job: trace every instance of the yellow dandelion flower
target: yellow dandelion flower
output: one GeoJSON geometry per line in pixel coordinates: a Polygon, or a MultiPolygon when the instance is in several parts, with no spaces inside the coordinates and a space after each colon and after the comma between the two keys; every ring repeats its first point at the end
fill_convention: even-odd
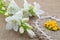
{"type": "Polygon", "coordinates": [[[47,20],[44,26],[51,30],[56,31],[58,30],[58,26],[56,21],[54,20],[51,21],[50,19],[48,20],[47,20]]]}

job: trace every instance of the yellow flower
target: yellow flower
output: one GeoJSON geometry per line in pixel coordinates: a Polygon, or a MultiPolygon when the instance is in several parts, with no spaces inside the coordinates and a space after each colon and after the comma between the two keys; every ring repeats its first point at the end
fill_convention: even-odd
{"type": "Polygon", "coordinates": [[[58,27],[55,27],[51,30],[56,31],[58,30],[58,27]]]}
{"type": "Polygon", "coordinates": [[[46,21],[45,26],[46,27],[49,29],[54,31],[58,30],[58,26],[56,21],[54,20],[51,21],[50,19],[46,21]]]}

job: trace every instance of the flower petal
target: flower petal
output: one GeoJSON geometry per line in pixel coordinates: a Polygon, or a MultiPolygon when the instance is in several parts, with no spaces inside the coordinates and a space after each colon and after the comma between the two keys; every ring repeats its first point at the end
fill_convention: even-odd
{"type": "Polygon", "coordinates": [[[23,16],[23,12],[21,10],[19,11],[15,14],[15,17],[17,17],[17,19],[22,19],[23,16]]]}
{"type": "Polygon", "coordinates": [[[14,25],[13,28],[13,30],[17,32],[18,30],[18,25],[14,25]]]}
{"type": "Polygon", "coordinates": [[[28,0],[24,0],[24,10],[28,10],[29,9],[29,5],[27,1],[28,0]]]}
{"type": "Polygon", "coordinates": [[[39,18],[40,15],[44,13],[44,11],[40,10],[40,5],[38,3],[34,2],[34,9],[33,9],[37,17],[38,16],[39,18]]]}
{"type": "Polygon", "coordinates": [[[35,10],[39,10],[40,9],[40,5],[38,3],[34,2],[34,8],[35,10]]]}
{"type": "Polygon", "coordinates": [[[11,0],[7,10],[9,13],[10,14],[14,14],[18,11],[20,10],[18,6],[17,5],[14,0],[11,0]]]}
{"type": "Polygon", "coordinates": [[[43,10],[39,10],[39,13],[37,14],[41,14],[45,13],[43,10]]]}
{"type": "Polygon", "coordinates": [[[6,29],[9,30],[13,29],[12,28],[12,25],[9,23],[6,24],[6,29]]]}
{"type": "Polygon", "coordinates": [[[11,20],[13,20],[12,16],[10,16],[6,18],[5,21],[9,23],[11,23],[11,20]]]}

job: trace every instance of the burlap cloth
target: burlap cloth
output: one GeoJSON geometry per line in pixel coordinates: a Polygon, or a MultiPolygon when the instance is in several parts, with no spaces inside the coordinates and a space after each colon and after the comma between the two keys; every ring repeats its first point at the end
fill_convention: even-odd
{"type": "MultiPolygon", "coordinates": [[[[7,31],[5,28],[6,23],[5,20],[4,16],[2,15],[0,15],[0,40],[40,40],[37,38],[30,39],[27,34],[28,33],[26,33],[22,35],[21,35],[17,32],[15,32],[11,30],[12,31],[7,31]]],[[[52,15],[50,16],[55,15],[59,18],[60,18],[60,0],[28,0],[28,2],[33,3],[35,1],[39,3],[40,3],[41,7],[41,9],[42,9],[46,12],[44,13],[49,13],[44,15],[48,15],[52,15]]],[[[60,31],[54,32],[48,30],[43,27],[41,28],[44,28],[44,32],[45,31],[47,35],[51,36],[54,40],[60,40],[60,31]]],[[[22,7],[23,1],[24,0],[15,0],[18,5],[18,6],[22,7]]],[[[40,23],[43,24],[43,22],[40,23]]],[[[42,21],[44,21],[43,19],[42,21]]]]}

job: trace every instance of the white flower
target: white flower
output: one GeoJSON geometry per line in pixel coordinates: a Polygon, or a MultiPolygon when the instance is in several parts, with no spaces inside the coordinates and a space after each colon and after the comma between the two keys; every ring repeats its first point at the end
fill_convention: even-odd
{"type": "Polygon", "coordinates": [[[29,18],[27,17],[32,16],[28,11],[30,6],[32,5],[28,3],[27,0],[24,0],[24,4],[23,13],[24,17],[29,18]]]}
{"type": "Polygon", "coordinates": [[[7,26],[6,24],[6,29],[10,30],[11,29],[15,30],[13,31],[18,31],[18,25],[20,25],[20,21],[22,18],[22,13],[20,13],[20,11],[15,14],[17,15],[10,16],[6,18],[7,26]],[[21,15],[20,16],[20,14],[21,14],[21,15]]]}
{"type": "Polygon", "coordinates": [[[7,17],[6,20],[7,23],[6,28],[8,30],[13,29],[14,31],[18,31],[18,24],[16,20],[17,19],[15,19],[12,17],[7,17]]]}
{"type": "Polygon", "coordinates": [[[45,12],[40,9],[40,5],[38,3],[34,2],[34,9],[33,10],[38,17],[39,15],[44,13],[45,12]]]}
{"type": "Polygon", "coordinates": [[[30,38],[34,38],[36,36],[34,32],[31,30],[27,29],[27,32],[30,37],[30,38]]]}
{"type": "Polygon", "coordinates": [[[7,10],[9,14],[14,14],[20,10],[20,9],[17,5],[14,0],[11,0],[9,5],[8,6],[7,10]]]}
{"type": "Polygon", "coordinates": [[[25,28],[21,27],[20,26],[19,31],[22,35],[24,33],[24,29],[25,28]]]}
{"type": "Polygon", "coordinates": [[[45,12],[40,9],[40,5],[38,3],[34,2],[34,6],[30,4],[25,0],[24,1],[24,10],[23,8],[24,12],[23,13],[24,17],[34,16],[38,16],[39,18],[40,14],[43,14],[45,12]]]}

